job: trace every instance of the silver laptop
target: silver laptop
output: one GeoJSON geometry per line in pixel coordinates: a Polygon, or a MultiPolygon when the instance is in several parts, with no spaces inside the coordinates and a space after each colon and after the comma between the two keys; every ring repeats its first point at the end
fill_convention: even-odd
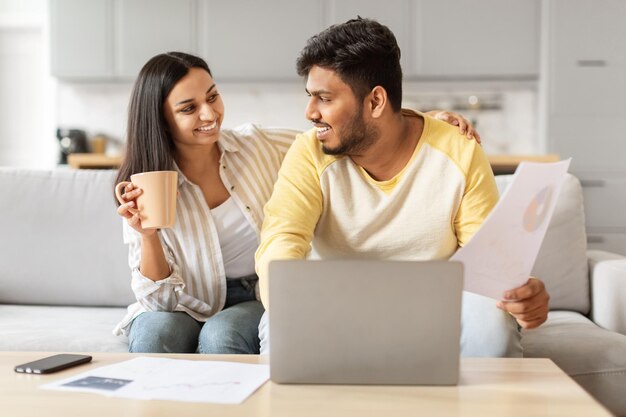
{"type": "Polygon", "coordinates": [[[413,262],[397,261],[342,260],[324,261],[291,260],[270,262],[269,270],[270,324],[269,328],[270,366],[271,380],[278,383],[436,385],[454,385],[458,383],[459,367],[461,305],[463,282],[462,263],[443,261],[413,262]]]}

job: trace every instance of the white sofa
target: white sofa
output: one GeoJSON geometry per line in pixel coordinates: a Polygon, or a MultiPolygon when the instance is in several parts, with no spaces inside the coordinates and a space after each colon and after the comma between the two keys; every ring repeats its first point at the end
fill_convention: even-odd
{"type": "Polygon", "coordinates": [[[130,286],[127,248],[122,241],[122,222],[115,212],[113,193],[114,172],[107,170],[69,170],[37,171],[5,168],[0,171],[0,260],[0,350],[61,351],[127,351],[127,341],[110,333],[114,326],[124,315],[126,305],[135,301],[130,286]]]}
{"type": "MultiPolygon", "coordinates": [[[[0,172],[0,333],[0,351],[126,351],[127,339],[111,335],[112,329],[125,313],[125,306],[133,302],[127,258],[127,249],[122,242],[122,223],[116,214],[112,190],[115,173],[111,171],[81,170],[40,171],[4,168],[0,172]]],[[[549,357],[609,409],[621,416],[626,416],[626,278],[626,257],[604,252],[587,251],[581,188],[577,179],[570,175],[565,184],[533,273],[545,281],[551,296],[551,312],[547,323],[537,329],[523,332],[522,343],[527,357],[549,357]]],[[[496,177],[502,191],[510,180],[510,176],[496,177]]]]}

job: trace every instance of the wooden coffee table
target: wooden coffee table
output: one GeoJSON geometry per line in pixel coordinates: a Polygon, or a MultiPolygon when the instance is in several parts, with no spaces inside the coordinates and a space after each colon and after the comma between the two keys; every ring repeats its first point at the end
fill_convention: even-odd
{"type": "MultiPolygon", "coordinates": [[[[168,401],[145,401],[111,398],[95,394],[54,391],[39,389],[39,385],[86,371],[91,368],[126,360],[136,356],[128,353],[94,353],[92,363],[49,375],[16,374],[13,370],[15,365],[50,355],[50,353],[22,352],[1,352],[0,357],[0,415],[9,417],[53,417],[144,416],[148,417],[171,416],[346,416],[430,416],[525,416],[609,417],[609,413],[552,362],[548,359],[462,359],[460,385],[452,387],[281,385],[268,382],[241,405],[198,404],[168,401]]],[[[220,360],[253,363],[266,363],[266,357],[229,355],[155,355],[165,357],[198,360],[220,360]]]]}

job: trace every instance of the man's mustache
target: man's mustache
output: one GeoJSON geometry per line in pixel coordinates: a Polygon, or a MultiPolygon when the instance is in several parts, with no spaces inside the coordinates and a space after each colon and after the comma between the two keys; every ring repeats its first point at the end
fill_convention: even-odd
{"type": "Polygon", "coordinates": [[[316,125],[322,125],[327,127],[331,127],[320,119],[310,119],[311,122],[316,125]]]}

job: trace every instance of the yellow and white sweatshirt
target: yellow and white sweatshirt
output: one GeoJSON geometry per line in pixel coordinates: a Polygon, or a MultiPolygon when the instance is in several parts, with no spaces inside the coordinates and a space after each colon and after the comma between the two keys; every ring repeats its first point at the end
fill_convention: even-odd
{"type": "Polygon", "coordinates": [[[376,181],[349,157],[324,155],[314,129],[299,135],[285,157],[272,195],[264,210],[265,216],[261,233],[261,243],[256,254],[257,272],[260,278],[261,297],[267,309],[268,303],[267,266],[272,259],[304,259],[312,252],[323,259],[342,258],[404,260],[446,259],[467,242],[482,223],[497,201],[498,193],[489,163],[481,147],[474,141],[469,141],[460,134],[456,126],[403,109],[405,117],[424,117],[424,129],[411,158],[403,170],[390,180],[376,181]]]}

